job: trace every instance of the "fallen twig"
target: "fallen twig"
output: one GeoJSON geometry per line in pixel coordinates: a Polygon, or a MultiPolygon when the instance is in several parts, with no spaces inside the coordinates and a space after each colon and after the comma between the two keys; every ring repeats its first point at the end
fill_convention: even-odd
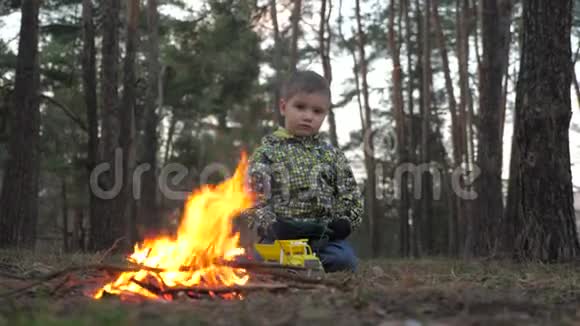
{"type": "Polygon", "coordinates": [[[111,247],[107,249],[104,253],[102,253],[97,261],[99,263],[103,263],[103,262],[107,256],[109,256],[112,251],[116,249],[120,241],[124,240],[126,236],[122,236],[115,240],[111,247]]]}

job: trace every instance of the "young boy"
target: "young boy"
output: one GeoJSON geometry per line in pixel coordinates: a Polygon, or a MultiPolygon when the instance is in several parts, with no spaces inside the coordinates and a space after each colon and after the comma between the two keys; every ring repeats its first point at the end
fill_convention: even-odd
{"type": "Polygon", "coordinates": [[[249,212],[250,227],[256,230],[263,240],[270,242],[276,239],[288,239],[309,238],[324,267],[327,272],[356,269],[357,260],[352,248],[345,240],[361,223],[362,208],[361,197],[351,169],[343,153],[321,139],[318,132],[331,107],[331,97],[329,85],[326,79],[312,71],[298,71],[283,85],[279,109],[284,119],[284,126],[264,138],[250,159],[249,175],[252,188],[259,196],[257,202],[249,212]]]}

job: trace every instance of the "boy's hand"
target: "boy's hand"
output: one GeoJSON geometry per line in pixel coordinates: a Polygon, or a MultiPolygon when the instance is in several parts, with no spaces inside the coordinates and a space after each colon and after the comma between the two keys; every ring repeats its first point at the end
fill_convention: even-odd
{"type": "Polygon", "coordinates": [[[283,218],[277,218],[275,222],[270,226],[271,236],[275,239],[283,240],[286,239],[298,239],[302,238],[315,239],[319,239],[327,233],[324,225],[314,222],[306,222],[283,218]]]}
{"type": "Polygon", "coordinates": [[[350,222],[346,219],[340,218],[334,220],[328,224],[328,228],[332,230],[333,231],[331,234],[330,240],[342,240],[348,237],[350,234],[352,230],[350,222]]]}

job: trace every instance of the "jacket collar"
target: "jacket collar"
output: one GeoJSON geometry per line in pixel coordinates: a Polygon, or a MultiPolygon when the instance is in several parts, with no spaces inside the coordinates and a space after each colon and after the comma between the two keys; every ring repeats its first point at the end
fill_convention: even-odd
{"type": "Polygon", "coordinates": [[[320,135],[318,133],[314,135],[310,136],[297,136],[290,133],[287,129],[283,127],[279,127],[273,134],[275,137],[283,139],[294,139],[300,141],[317,141],[320,139],[320,135]]]}

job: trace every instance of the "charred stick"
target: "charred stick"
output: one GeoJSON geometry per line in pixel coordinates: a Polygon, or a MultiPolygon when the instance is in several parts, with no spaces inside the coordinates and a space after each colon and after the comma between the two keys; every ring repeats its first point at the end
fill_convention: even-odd
{"type": "Polygon", "coordinates": [[[138,280],[133,277],[130,281],[138,285],[144,289],[156,295],[160,295],[164,293],[163,292],[160,288],[149,282],[142,282],[138,280]]]}

